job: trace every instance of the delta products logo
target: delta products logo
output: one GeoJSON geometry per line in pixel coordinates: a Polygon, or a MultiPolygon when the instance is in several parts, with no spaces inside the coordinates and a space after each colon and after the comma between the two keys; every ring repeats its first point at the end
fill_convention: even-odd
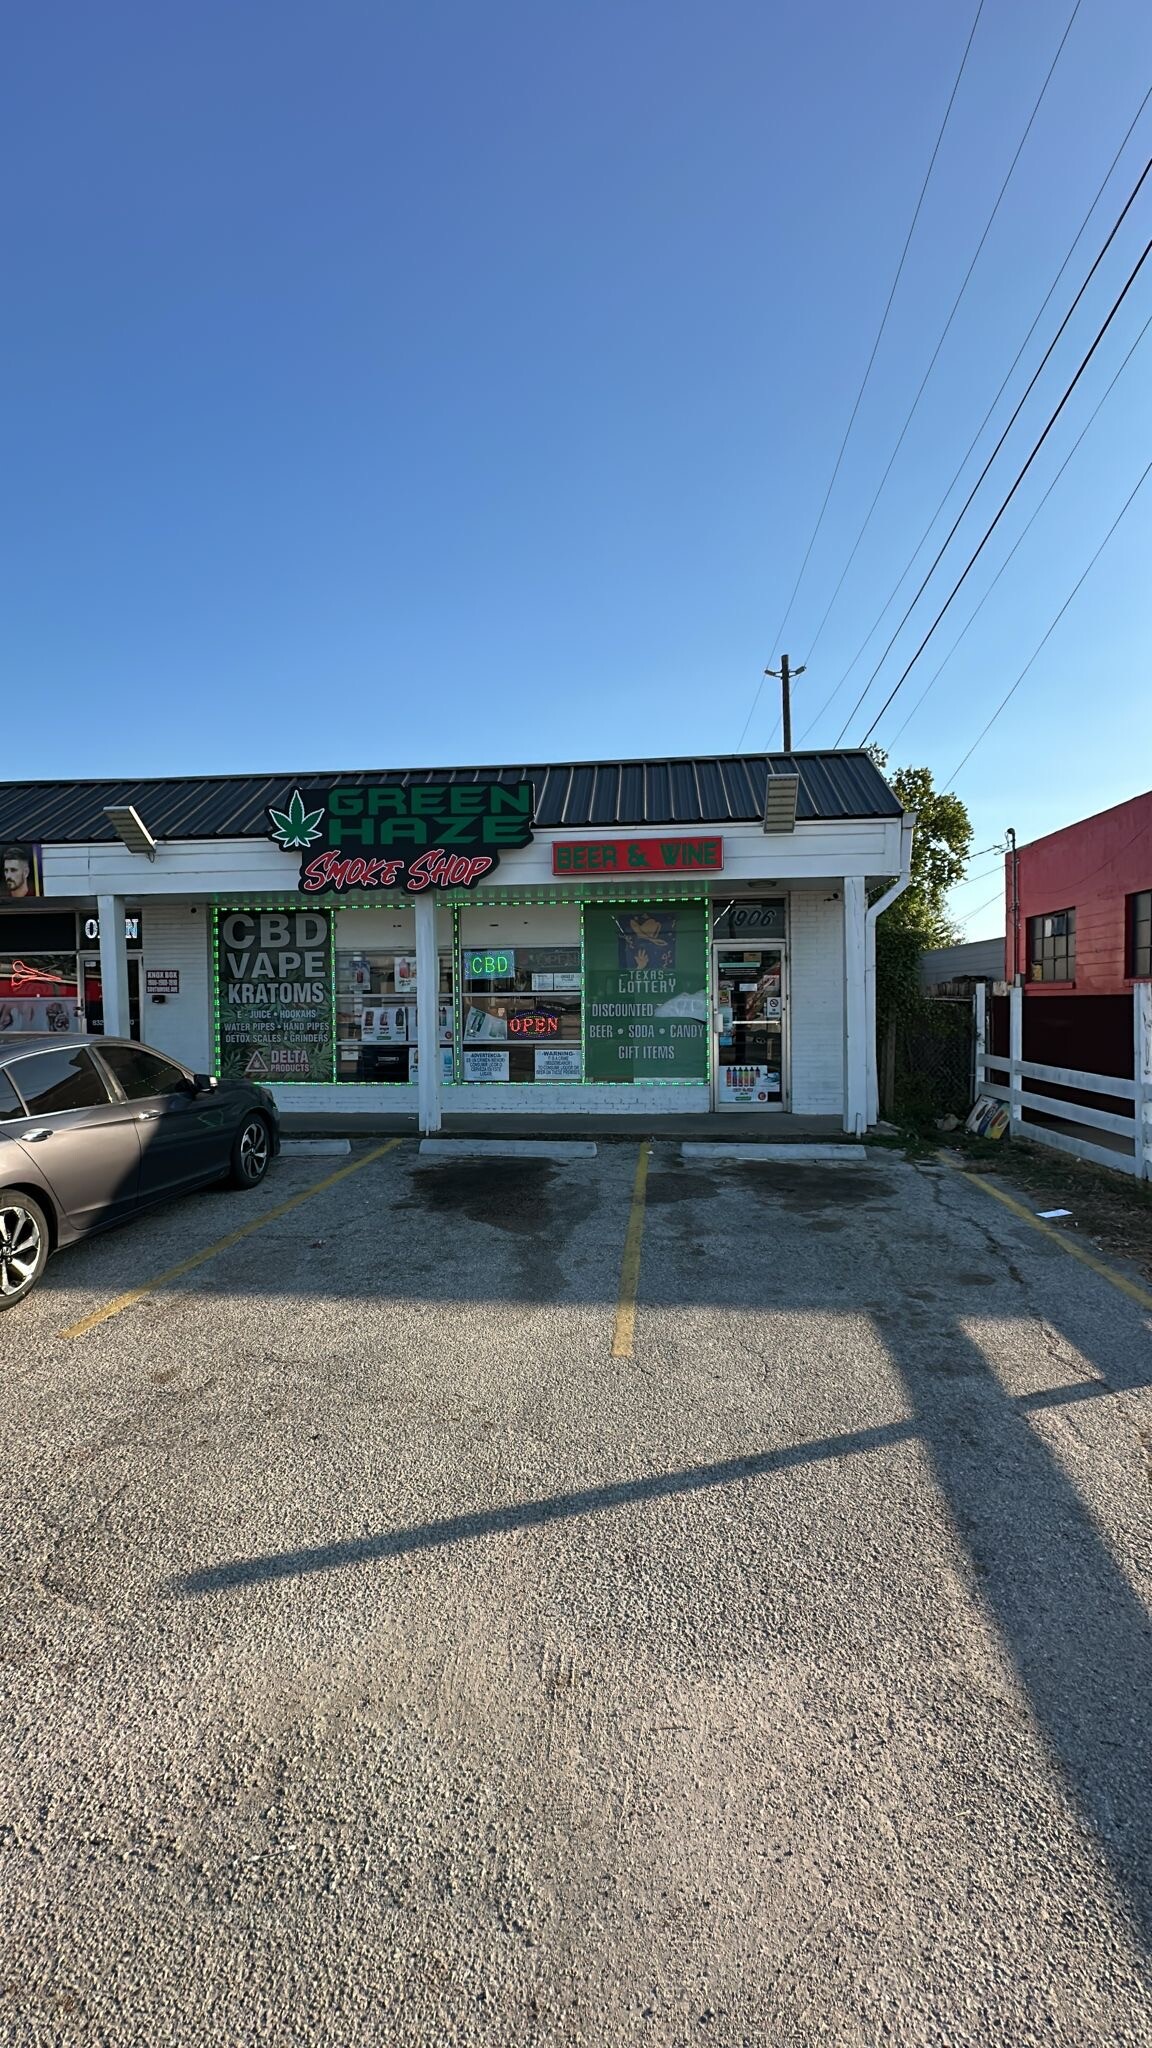
{"type": "Polygon", "coordinates": [[[337,785],[325,790],[293,790],[284,808],[269,807],[270,838],[285,850],[301,852],[298,889],[305,894],[400,888],[416,894],[430,887],[471,889],[497,866],[501,852],[525,847],[533,839],[533,786],[528,783],[427,782],[407,784],[337,785]]]}

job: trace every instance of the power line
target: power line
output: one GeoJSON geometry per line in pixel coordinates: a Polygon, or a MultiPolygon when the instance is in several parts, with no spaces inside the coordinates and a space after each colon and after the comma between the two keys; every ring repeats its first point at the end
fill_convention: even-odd
{"type": "Polygon", "coordinates": [[[941,498],[896,582],[833,691],[806,729],[803,738],[807,738],[841,690],[879,626],[920,553],[1002,396],[1072,257],[1152,94],[1149,86],[1091,202],[1052,282],[1000,385],[941,498]]]}
{"type": "Polygon", "coordinates": [[[965,876],[962,881],[954,885],[954,889],[970,886],[985,880],[994,873],[1002,873],[1002,867],[994,867],[983,871],[975,876],[965,876]]]}
{"type": "Polygon", "coordinates": [[[1152,323],[1150,313],[1084,426],[1061,463],[1014,544],[948,652],[888,744],[893,747],[914,718],[942,673],[951,660],[1000,580],[1065,470],[1084,439],[1107,399],[1152,323]]]}
{"type": "Polygon", "coordinates": [[[896,696],[979,557],[1084,373],[1144,264],[1152,250],[1152,240],[1145,247],[1059,402],[1034,445],[1027,459],[953,588],[864,736],[863,745],[896,696]]]}
{"type": "Polygon", "coordinates": [[[1083,0],[1074,0],[1073,8],[970,262],[890,455],[874,495],[808,651],[810,661],[841,589],[870,524],[877,505],[945,342],[1006,193],[1083,0]]]}
{"type": "MultiPolygon", "coordinates": [[[[815,524],[785,611],[771,645],[770,660],[778,648],[823,521],[848,443],[872,370],[947,126],[986,0],[978,0],[975,15],[932,151],[881,319],[815,524]]],[[[740,738],[741,747],[757,708],[763,688],[762,677],[740,738]]]]}
{"type": "Polygon", "coordinates": [[[985,902],[970,911],[960,912],[960,921],[966,924],[996,903],[1004,901],[1004,892],[1002,888],[985,902]]]}
{"type": "MultiPolygon", "coordinates": [[[[871,685],[943,556],[1044,367],[1134,199],[1152,167],[1151,158],[1055,336],[946,537],[853,708],[837,740],[839,746],[845,730],[863,704],[871,685]]],[[[1149,253],[1150,243],[1145,249],[1037,443],[960,579],[922,642],[865,735],[865,741],[890,704],[995,527],[1067,401],[1149,253]]]]}
{"type": "Polygon", "coordinates": [[[1005,426],[936,555],[904,613],[851,712],[840,737],[863,704],[871,686],[947,549],[1084,295],[1152,168],[1150,157],[1119,215],[1005,426]]]}
{"type": "Polygon", "coordinates": [[[1152,469],[1152,460],[1150,460],[1089,562],[1057,613],[1028,661],[974,742],[947,780],[950,789],[959,774],[997,720],[1031,668],[1115,532],[1152,469]]]}

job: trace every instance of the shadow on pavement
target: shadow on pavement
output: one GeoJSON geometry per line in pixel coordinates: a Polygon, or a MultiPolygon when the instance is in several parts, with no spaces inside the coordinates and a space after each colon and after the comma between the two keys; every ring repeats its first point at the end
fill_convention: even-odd
{"type": "MultiPolygon", "coordinates": [[[[1095,1839],[1146,1948],[1152,1945],[1152,1623],[1093,1515],[1028,1415],[1152,1385],[1144,1319],[1135,1314],[1119,1360],[1100,1358],[1103,1282],[1086,1275],[1083,1286],[1045,1288],[1044,1321],[1058,1327],[1098,1376],[1013,1397],[962,1322],[964,1311],[926,1285],[990,1289],[986,1311],[1007,1320],[1041,1317],[1012,1256],[1024,1250],[925,1191],[925,1196],[870,1243],[865,1233],[845,1246],[833,1308],[877,1316],[877,1303],[860,1300],[861,1288],[885,1286],[891,1303],[876,1325],[910,1412],[897,1422],[445,1519],[207,1566],[169,1581],[168,1593],[188,1598],[301,1577],[626,1506],[761,1479],[803,1464],[869,1454],[912,1440],[923,1445],[951,1520],[969,1554],[983,1604],[1013,1665],[1068,1794],[1095,1839]],[[972,1267],[980,1237],[994,1264],[993,1278],[972,1267]]],[[[663,1191],[666,1226],[661,1303],[707,1305],[709,1284],[717,1310],[731,1305],[736,1290],[741,1308],[801,1309],[818,1296],[826,1266],[801,1274],[784,1258],[772,1283],[748,1259],[723,1261],[716,1248],[693,1269],[687,1234],[701,1228],[671,1180],[663,1191]]],[[[759,1198],[783,1226],[791,1205],[828,1231],[861,1232],[867,1191],[856,1174],[821,1183],[779,1181],[759,1198]]],[[[493,1199],[490,1178],[431,1194],[431,1208],[458,1212],[493,1199]]],[[[750,1243],[749,1205],[734,1196],[726,1228],[729,1249],[750,1243]]],[[[731,1194],[716,1180],[696,1187],[696,1200],[731,1194]]],[[[519,1227],[534,1234],[532,1203],[525,1197],[519,1227]]]]}

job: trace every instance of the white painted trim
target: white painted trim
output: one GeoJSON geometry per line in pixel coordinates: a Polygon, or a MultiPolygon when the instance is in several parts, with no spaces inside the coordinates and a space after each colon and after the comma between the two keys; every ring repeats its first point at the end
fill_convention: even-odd
{"type": "Polygon", "coordinates": [[[1058,1117],[1111,1133],[1132,1138],[1135,1131],[1135,1122],[1132,1117],[1098,1109],[1094,1106],[1071,1102],[1059,1097],[1044,1097],[1022,1089],[1020,1100],[1025,1110],[1058,1117]]]}
{"type": "Polygon", "coordinates": [[[1131,1153],[1110,1150],[1050,1129],[1025,1122],[1016,1134],[1021,1137],[1117,1171],[1131,1174],[1135,1172],[1135,1160],[1131,1153]]]}
{"type": "Polygon", "coordinates": [[[844,970],[844,1130],[859,1137],[867,1127],[869,1095],[869,1067],[867,1043],[866,942],[866,897],[863,877],[845,875],[843,880],[844,970]]]}
{"type": "MultiPolygon", "coordinates": [[[[1036,1080],[1085,1092],[1111,1096],[1125,1100],[1133,1099],[1136,1091],[1134,1082],[1124,1078],[1066,1069],[1021,1060],[1016,1062],[1021,1078],[1036,1080]]],[[[1010,1056],[985,1053],[983,1061],[984,1070],[1008,1070],[1011,1064],[1010,1056]]]]}
{"type": "MultiPolygon", "coordinates": [[[[530,846],[503,853],[490,885],[497,890],[545,886],[558,892],[582,893],[593,883],[643,888],[642,875],[573,877],[552,875],[552,845],[556,840],[644,837],[721,837],[724,843],[724,869],[646,877],[650,887],[663,880],[704,894],[731,884],[753,884],[783,892],[795,883],[832,881],[848,873],[872,880],[903,872],[904,819],[820,820],[798,824],[792,833],[766,835],[757,822],[706,821],[674,831],[643,826],[537,830],[530,846]]],[[[151,863],[131,853],[119,841],[44,845],[45,895],[90,897],[113,891],[143,902],[153,896],[185,896],[231,901],[250,894],[296,899],[300,859],[262,838],[159,841],[151,863]]]]}
{"type": "Polygon", "coordinates": [[[97,899],[97,913],[100,924],[99,952],[100,956],[103,1034],[108,1037],[128,1038],[130,1034],[130,1015],[127,952],[124,922],[125,900],[123,895],[100,894],[97,899]]]}
{"type": "Polygon", "coordinates": [[[974,1078],[977,1082],[984,1069],[984,1062],[987,1045],[987,992],[984,982],[979,981],[974,992],[974,1078]]]}
{"type": "Polygon", "coordinates": [[[911,861],[917,817],[915,813],[906,812],[900,821],[899,871],[895,879],[881,897],[868,908],[866,919],[865,950],[865,992],[867,1051],[867,1105],[868,1127],[873,1126],[879,1119],[878,1053],[876,1035],[876,931],[879,918],[906,889],[911,879],[911,861]]]}
{"type": "MultiPolygon", "coordinates": [[[[1091,1106],[1067,1101],[1061,1097],[1044,1097],[1022,1090],[1020,1096],[1022,1108],[1036,1113],[1058,1117],[1122,1136],[1134,1137],[1136,1127],[1134,1118],[1098,1110],[1091,1106]]],[[[978,1095],[1009,1104],[1013,1098],[1010,1086],[983,1081],[978,1084],[978,1095]]]]}
{"type": "Polygon", "coordinates": [[[436,1132],[441,1126],[441,1079],[438,1020],[439,1012],[439,968],[435,900],[427,891],[415,898],[416,993],[418,1068],[418,1103],[419,1127],[422,1132],[436,1132]]]}
{"type": "Polygon", "coordinates": [[[1152,1136],[1145,1120],[1152,1111],[1152,984],[1144,983],[1133,986],[1134,1071],[1133,1091],[1135,1128],[1137,1133],[1136,1170],[1138,1177],[1152,1180],[1152,1136]]]}
{"type": "Polygon", "coordinates": [[[1010,990],[1011,1051],[1007,1058],[979,1047],[976,1060],[976,1093],[1009,1105],[1011,1134],[1140,1178],[1152,1178],[1152,1127],[1147,1120],[1152,1107],[1152,987],[1142,984],[1133,989],[1134,1080],[1026,1061],[1021,1057],[1024,989],[1016,984],[1010,990]],[[1132,1116],[1069,1100],[1060,1095],[1040,1095],[1025,1085],[1028,1080],[1041,1081],[1064,1090],[1132,1101],[1132,1116]],[[1033,1121],[1037,1116],[1059,1119],[1128,1140],[1132,1150],[1108,1148],[1033,1121]],[[999,1083],[988,1079],[993,1072],[1004,1077],[999,1083]]]}
{"type": "Polygon", "coordinates": [[[1018,1134],[1021,1120],[1021,1080],[1023,1025],[1023,989],[1018,985],[1013,985],[1010,991],[1010,1039],[1009,1096],[1010,1110],[1009,1127],[1012,1135],[1018,1134]]]}

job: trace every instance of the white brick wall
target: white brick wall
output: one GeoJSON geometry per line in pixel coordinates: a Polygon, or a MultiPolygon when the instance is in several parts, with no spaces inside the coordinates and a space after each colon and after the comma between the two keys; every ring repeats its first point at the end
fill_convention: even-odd
{"type": "Polygon", "coordinates": [[[415,1084],[328,1083],[272,1084],[263,1082],[284,1114],[351,1115],[417,1114],[418,1090],[415,1084]]]}
{"type": "MultiPolygon", "coordinates": [[[[672,1087],[607,1084],[602,1086],[473,1084],[446,1086],[441,1093],[443,1115],[474,1114],[483,1115],[614,1114],[651,1116],[706,1111],[711,1104],[707,1086],[690,1084],[672,1087]]],[[[357,1084],[272,1085],[270,1091],[284,1114],[353,1115],[417,1114],[416,1086],[357,1084]]]]}
{"type": "Polygon", "coordinates": [[[791,1109],[798,1114],[843,1114],[844,1098],[843,907],[839,891],[829,886],[818,890],[793,892],[790,901],[790,1001],[791,1109]]]}
{"type": "Polygon", "coordinates": [[[479,1083],[446,1087],[442,1092],[443,1114],[475,1113],[498,1114],[641,1114],[649,1117],[661,1114],[685,1114],[710,1108],[709,1088],[705,1085],[560,1084],[529,1083],[521,1086],[479,1083]]]}
{"type": "Polygon", "coordinates": [[[143,955],[141,973],[141,1038],[197,1071],[209,1071],[213,1064],[212,1027],[212,992],[209,968],[210,908],[206,905],[145,900],[143,907],[143,955]],[[145,992],[147,967],[179,969],[180,994],[167,996],[163,1004],[152,1002],[145,992]]]}

